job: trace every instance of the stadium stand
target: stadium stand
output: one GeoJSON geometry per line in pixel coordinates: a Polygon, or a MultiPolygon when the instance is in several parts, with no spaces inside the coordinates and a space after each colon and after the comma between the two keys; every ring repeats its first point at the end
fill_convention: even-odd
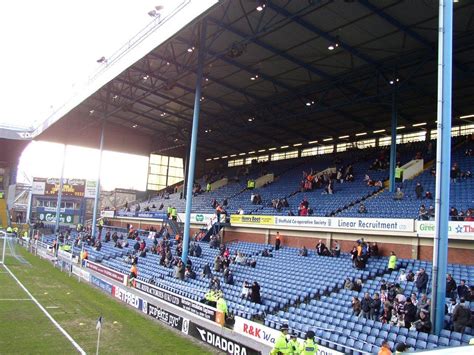
{"type": "MultiPolygon", "coordinates": [[[[400,275],[423,268],[431,276],[431,263],[412,259],[399,259],[395,271],[387,271],[388,257],[371,257],[365,269],[354,268],[349,254],[342,253],[340,258],[320,256],[314,250],[310,250],[307,257],[299,256],[299,249],[286,247],[276,250],[270,245],[237,241],[227,245],[231,257],[241,253],[248,259],[256,262],[255,267],[231,263],[230,268],[234,276],[234,285],[226,284],[222,271],[215,271],[213,267],[216,257],[223,252],[204,242],[195,242],[203,248],[201,258],[190,256],[193,270],[199,275],[194,279],[177,280],[173,268],[160,265],[160,256],[150,253],[138,259],[139,280],[153,284],[163,289],[198,301],[203,299],[210,286],[210,279],[200,275],[205,264],[211,265],[213,275],[218,277],[231,313],[249,319],[260,321],[272,328],[279,329],[282,324],[288,324],[292,333],[301,336],[312,329],[321,344],[340,351],[356,353],[352,349],[372,353],[377,352],[383,341],[388,340],[391,347],[400,341],[417,350],[430,349],[440,346],[455,346],[467,343],[473,334],[473,327],[466,327],[463,333],[452,331],[451,317],[446,315],[445,330],[438,336],[400,326],[400,319],[384,322],[380,320],[353,314],[351,299],[356,296],[361,300],[366,292],[372,297],[376,292],[380,293],[381,284],[397,286],[396,298],[402,297],[400,304],[414,292],[421,301],[413,281],[400,280],[400,275]],[[261,287],[261,305],[240,297],[243,281],[252,282],[257,281],[261,287]],[[347,289],[345,283],[348,278],[350,282],[361,281],[360,291],[347,289]],[[269,251],[272,257],[262,255],[264,250],[269,251]]],[[[85,242],[84,247],[89,253],[89,259],[127,275],[130,267],[128,256],[132,254],[135,241],[130,238],[129,245],[121,249],[114,247],[113,242],[103,243],[99,252],[85,242]]],[[[458,282],[463,278],[469,286],[474,284],[474,266],[449,264],[448,270],[458,282]]],[[[153,240],[147,239],[147,231],[135,234],[146,241],[148,248],[153,245],[153,240]]],[[[474,313],[474,301],[466,302],[467,307],[474,313]]],[[[45,242],[52,244],[55,236],[44,237],[45,242]]],[[[72,251],[78,255],[82,247],[75,247],[72,251]]],[[[174,256],[175,241],[171,241],[170,246],[174,256]]],[[[104,231],[114,231],[115,228],[106,227],[104,231]]],[[[65,243],[73,244],[74,236],[65,243]]],[[[157,237],[157,244],[161,243],[163,237],[157,237]]],[[[398,308],[398,319],[403,311],[398,308]]],[[[451,303],[448,296],[445,304],[451,303]]],[[[428,287],[428,298],[432,295],[428,287]]]]}

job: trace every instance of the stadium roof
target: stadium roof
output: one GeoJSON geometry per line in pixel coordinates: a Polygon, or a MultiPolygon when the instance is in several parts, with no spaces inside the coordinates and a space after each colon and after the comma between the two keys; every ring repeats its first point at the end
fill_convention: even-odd
{"type": "MultiPolygon", "coordinates": [[[[395,87],[398,93],[399,125],[408,130],[415,124],[427,123],[426,127],[435,128],[437,100],[438,1],[326,1],[306,0],[290,1],[278,0],[268,1],[264,11],[257,11],[255,0],[224,1],[206,14],[207,32],[205,63],[198,146],[201,157],[220,156],[310,142],[333,138],[339,140],[371,137],[377,130],[390,128],[392,94],[395,87]]],[[[109,82],[72,111],[100,119],[106,115],[108,121],[156,137],[157,147],[164,149],[185,147],[189,142],[193,109],[200,21],[195,21],[109,82]]],[[[457,117],[474,113],[474,2],[461,0],[455,4],[453,73],[454,77],[453,114],[457,117]]]]}

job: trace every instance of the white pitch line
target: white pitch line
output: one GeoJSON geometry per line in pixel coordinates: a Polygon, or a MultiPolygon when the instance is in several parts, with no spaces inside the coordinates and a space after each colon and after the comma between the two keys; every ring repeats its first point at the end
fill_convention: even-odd
{"type": "Polygon", "coordinates": [[[0,299],[0,301],[31,301],[31,299],[0,299]]]}
{"type": "Polygon", "coordinates": [[[4,267],[17,283],[28,295],[31,299],[40,309],[50,320],[55,326],[71,343],[79,352],[82,355],[86,355],[86,353],[74,339],[62,328],[59,324],[48,312],[36,299],[28,290],[18,279],[10,270],[6,265],[3,265],[4,267]]]}

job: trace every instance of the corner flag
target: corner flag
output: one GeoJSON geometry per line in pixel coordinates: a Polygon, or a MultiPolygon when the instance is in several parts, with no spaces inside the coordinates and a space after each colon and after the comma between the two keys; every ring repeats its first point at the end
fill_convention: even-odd
{"type": "Polygon", "coordinates": [[[102,316],[100,316],[97,321],[96,330],[100,330],[102,326],[102,316]]]}

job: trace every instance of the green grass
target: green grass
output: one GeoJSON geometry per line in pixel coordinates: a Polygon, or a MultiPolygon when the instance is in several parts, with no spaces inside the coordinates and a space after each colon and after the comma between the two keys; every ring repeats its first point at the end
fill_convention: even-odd
{"type": "MultiPolygon", "coordinates": [[[[101,337],[100,354],[210,354],[209,350],[181,336],[122,304],[89,285],[82,283],[55,268],[49,263],[30,254],[21,248],[16,249],[31,265],[22,265],[12,258],[6,259],[6,264],[15,275],[40,303],[45,307],[58,307],[46,309],[52,316],[87,353],[95,353],[97,336],[96,325],[97,318],[102,315],[104,319],[101,337]]],[[[0,354],[72,354],[77,352],[69,342],[32,301],[8,301],[4,299],[24,299],[29,298],[2,266],[0,268],[0,354]]]]}

